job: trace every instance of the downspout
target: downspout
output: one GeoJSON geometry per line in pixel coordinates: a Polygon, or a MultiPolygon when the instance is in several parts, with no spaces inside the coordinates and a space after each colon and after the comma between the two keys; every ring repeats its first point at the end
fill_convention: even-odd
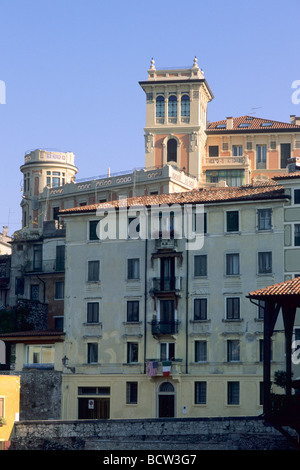
{"type": "Polygon", "coordinates": [[[148,239],[146,235],[145,244],[145,264],[144,277],[145,275],[144,286],[145,291],[144,294],[144,374],[146,374],[146,348],[147,328],[147,278],[147,259],[148,243],[148,239]]]}
{"type": "Polygon", "coordinates": [[[188,316],[188,302],[189,282],[189,258],[188,253],[189,255],[189,251],[187,248],[186,253],[186,374],[188,374],[188,321],[189,323],[188,316]]]}

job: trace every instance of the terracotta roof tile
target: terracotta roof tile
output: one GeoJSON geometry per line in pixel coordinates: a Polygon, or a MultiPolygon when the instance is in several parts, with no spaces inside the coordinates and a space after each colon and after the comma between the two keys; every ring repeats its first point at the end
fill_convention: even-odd
{"type": "Polygon", "coordinates": [[[289,179],[293,179],[300,178],[300,171],[294,171],[296,172],[286,173],[281,175],[277,175],[272,178],[272,179],[278,181],[276,180],[289,179]]]}
{"type": "Polygon", "coordinates": [[[249,297],[257,298],[273,296],[292,296],[296,295],[300,296],[300,276],[291,280],[286,281],[266,287],[249,293],[249,297]]]}
{"type": "Polygon", "coordinates": [[[123,207],[138,206],[150,206],[166,204],[205,204],[223,202],[245,201],[260,200],[274,198],[286,198],[283,187],[274,182],[265,183],[245,186],[233,187],[218,187],[206,189],[202,188],[185,192],[146,196],[135,197],[122,200],[117,200],[99,204],[95,204],[77,207],[62,210],[58,213],[63,216],[68,214],[94,212],[99,208],[123,207]]]}
{"type": "Polygon", "coordinates": [[[270,119],[265,119],[246,115],[239,117],[233,118],[233,125],[232,129],[226,129],[226,123],[226,119],[218,121],[211,122],[206,130],[208,131],[221,132],[219,133],[226,132],[230,133],[230,131],[242,131],[240,132],[251,131],[261,131],[282,130],[287,129],[300,130],[300,126],[294,124],[277,121],[270,119]],[[272,125],[267,125],[268,123],[272,123],[272,125]],[[225,126],[225,127],[217,127],[219,126],[225,126]],[[247,127],[244,126],[247,125],[247,127]]]}

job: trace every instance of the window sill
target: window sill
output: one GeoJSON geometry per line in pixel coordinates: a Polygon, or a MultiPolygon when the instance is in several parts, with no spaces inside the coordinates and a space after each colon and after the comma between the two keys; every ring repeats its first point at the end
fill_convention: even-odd
{"type": "Polygon", "coordinates": [[[235,319],[235,318],[233,319],[222,319],[222,321],[226,323],[229,322],[227,323],[238,322],[242,322],[245,320],[241,318],[235,319]]]}
{"type": "Polygon", "coordinates": [[[194,324],[205,323],[210,323],[211,321],[211,319],[202,319],[197,320],[190,320],[190,323],[192,324],[196,323],[194,324]]]}

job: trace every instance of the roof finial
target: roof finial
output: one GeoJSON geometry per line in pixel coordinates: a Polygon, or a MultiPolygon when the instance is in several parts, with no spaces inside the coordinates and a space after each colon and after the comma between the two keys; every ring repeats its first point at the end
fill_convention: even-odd
{"type": "Polygon", "coordinates": [[[150,69],[154,70],[155,68],[155,64],[154,66],[155,63],[154,58],[153,60],[153,56],[150,63],[151,64],[150,67],[150,69]]]}
{"type": "Polygon", "coordinates": [[[198,67],[198,62],[197,64],[198,61],[196,57],[196,55],[193,62],[193,67],[198,67]]]}

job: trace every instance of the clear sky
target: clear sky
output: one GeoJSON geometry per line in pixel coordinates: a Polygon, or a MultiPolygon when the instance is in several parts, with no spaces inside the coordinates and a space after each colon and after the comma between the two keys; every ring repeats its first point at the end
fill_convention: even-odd
{"type": "Polygon", "coordinates": [[[152,56],[157,67],[192,66],[195,55],[215,98],[208,106],[208,120],[212,121],[252,113],[259,117],[289,122],[291,113],[300,116],[300,104],[292,103],[292,83],[300,78],[299,0],[226,0],[189,0],[185,1],[153,0],[146,2],[139,0],[0,0],[0,80],[6,84],[6,104],[0,104],[0,227],[9,224],[9,234],[21,227],[21,212],[20,207],[22,178],[19,168],[23,164],[25,152],[39,147],[75,152],[75,162],[79,169],[77,179],[105,174],[110,166],[112,173],[144,166],[145,95],[137,82],[146,78],[152,56]]]}

